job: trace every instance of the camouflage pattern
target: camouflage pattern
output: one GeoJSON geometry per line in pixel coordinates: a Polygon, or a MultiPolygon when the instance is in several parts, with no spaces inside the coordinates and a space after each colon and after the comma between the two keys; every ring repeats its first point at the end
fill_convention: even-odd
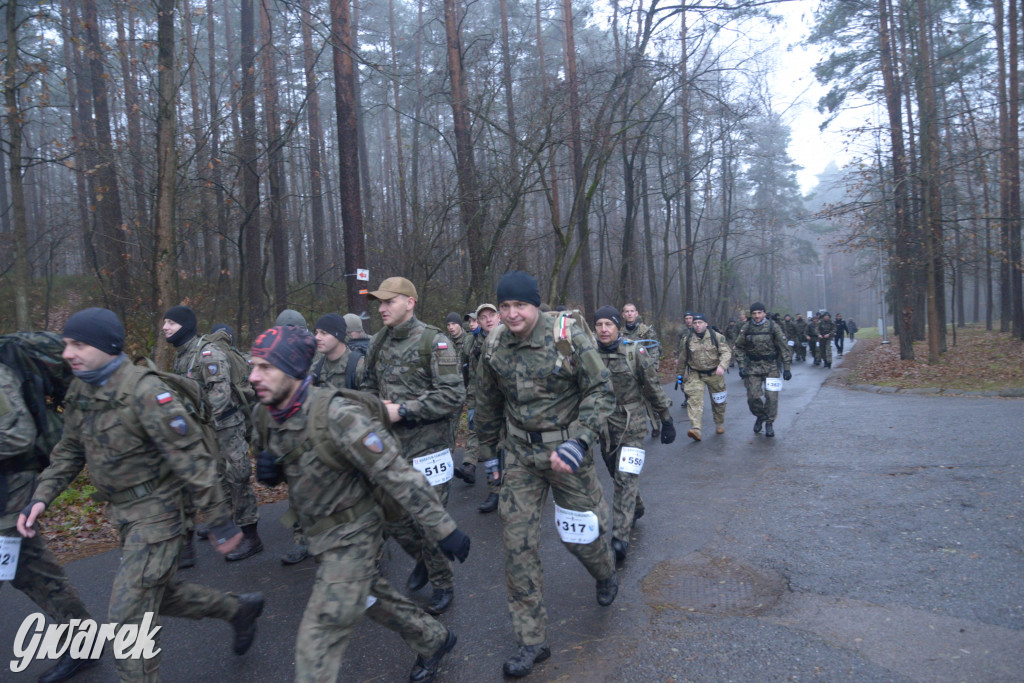
{"type": "Polygon", "coordinates": [[[613,538],[628,541],[639,497],[639,475],[620,471],[618,465],[622,447],[643,448],[643,443],[648,434],[645,404],[651,406],[659,423],[672,421],[670,412],[671,402],[661,388],[657,370],[657,362],[643,347],[618,343],[611,351],[599,346],[600,357],[609,371],[616,405],[607,423],[607,431],[601,433],[601,450],[604,461],[614,482],[613,509],[613,538]],[[632,363],[629,358],[630,354],[635,354],[632,363]]]}
{"type": "Polygon", "coordinates": [[[832,320],[823,318],[818,324],[818,341],[819,351],[818,349],[819,358],[827,364],[831,365],[833,359],[832,354],[832,342],[835,336],[836,330],[836,325],[832,320]]]}
{"type": "Polygon", "coordinates": [[[794,336],[792,338],[794,341],[794,360],[803,361],[806,359],[806,350],[807,332],[808,326],[806,321],[801,318],[793,321],[794,336]]]}
{"type": "MultiPolygon", "coordinates": [[[[464,349],[469,369],[469,381],[466,392],[466,407],[474,419],[470,420],[466,447],[464,451],[463,464],[469,464],[486,463],[480,457],[479,441],[475,427],[475,415],[477,375],[480,371],[480,361],[487,336],[482,330],[476,334],[472,334],[464,349]]],[[[498,493],[502,480],[487,476],[487,483],[489,491],[498,493]]]]}
{"type": "Polygon", "coordinates": [[[328,442],[336,453],[333,463],[329,465],[315,452],[309,432],[309,410],[318,393],[327,389],[312,388],[301,409],[282,423],[267,418],[270,427],[265,448],[280,458],[305,444],[305,450],[283,463],[292,509],[310,534],[310,550],[320,560],[311,596],[301,620],[296,645],[296,681],[336,681],[348,639],[364,612],[375,621],[401,635],[409,647],[421,655],[430,656],[446,641],[447,629],[395,590],[379,572],[375,562],[383,542],[382,511],[373,499],[365,482],[368,478],[398,501],[434,546],[457,528],[455,523],[445,511],[432,486],[403,459],[399,442],[359,405],[340,396],[332,398],[328,407],[328,442]]]}
{"type": "Polygon", "coordinates": [[[748,408],[755,417],[761,417],[768,421],[774,421],[777,415],[778,391],[764,391],[764,379],[780,377],[779,366],[780,361],[785,371],[790,369],[792,356],[781,326],[766,319],[761,325],[756,325],[751,319],[744,323],[736,345],[739,363],[748,373],[744,380],[747,393],[748,408]]]}
{"type": "Polygon", "coordinates": [[[482,461],[496,456],[499,438],[506,455],[499,510],[502,519],[508,604],[518,645],[538,645],[546,640],[547,616],[543,601],[543,573],[539,552],[543,510],[549,487],[557,504],[566,509],[595,512],[599,521],[599,538],[588,544],[565,544],[596,580],[607,579],[615,572],[610,540],[610,516],[593,462],[593,452],[604,424],[615,408],[609,373],[589,336],[575,325],[570,326],[573,351],[569,360],[570,372],[559,362],[553,327],[554,315],[542,314],[529,339],[519,339],[503,326],[495,327],[488,339],[480,365],[476,389],[476,423],[482,461]],[[557,443],[533,443],[503,430],[506,420],[518,429],[541,433],[561,431],[566,438],[580,439],[591,447],[577,471],[570,474],[555,472],[550,468],[550,455],[557,443]]]}
{"type": "Polygon", "coordinates": [[[224,352],[214,344],[209,343],[199,346],[200,339],[197,335],[178,348],[172,363],[172,370],[177,374],[191,378],[203,384],[212,407],[219,451],[218,470],[231,503],[235,522],[240,526],[255,524],[259,520],[258,506],[251,478],[252,466],[249,453],[244,415],[232,394],[232,382],[230,362],[224,352]]]}
{"type": "MultiPolygon", "coordinates": [[[[684,376],[683,390],[687,397],[686,407],[691,429],[700,434],[702,430],[703,410],[705,386],[711,394],[726,391],[725,378],[716,373],[717,368],[727,369],[732,361],[732,354],[726,340],[716,332],[719,344],[712,337],[712,330],[708,327],[702,339],[694,332],[685,343],[688,349],[681,350],[677,367],[684,376]]],[[[713,419],[716,425],[723,425],[727,402],[717,403],[712,402],[713,419]]]]}
{"type": "Polygon", "coordinates": [[[314,383],[315,386],[333,388],[358,388],[365,371],[365,354],[361,357],[356,366],[356,387],[346,387],[346,374],[350,357],[353,352],[351,347],[346,347],[345,351],[338,359],[333,361],[323,357],[318,351],[318,356],[311,365],[312,368],[317,368],[320,358],[323,358],[323,364],[314,383]]]}
{"type": "Polygon", "coordinates": [[[817,318],[812,318],[808,323],[806,331],[806,337],[808,341],[808,346],[816,365],[820,360],[819,337],[818,328],[819,322],[817,318]]]}
{"type": "MultiPolygon", "coordinates": [[[[31,502],[40,463],[32,454],[37,433],[35,424],[22,398],[16,376],[4,365],[0,363],[0,479],[0,487],[5,487],[6,492],[0,505],[0,536],[18,538],[16,523],[21,511],[31,502]]],[[[40,532],[32,538],[22,538],[18,566],[11,584],[30,598],[52,622],[66,624],[71,619],[87,619],[91,618],[79,596],[60,565],[47,547],[44,535],[40,532]]]]}
{"type": "MultiPolygon", "coordinates": [[[[182,545],[184,486],[214,528],[232,523],[231,507],[217,476],[216,457],[204,449],[199,426],[193,422],[183,406],[158,377],[125,361],[101,387],[75,380],[67,393],[64,436],[51,455],[51,465],[41,473],[33,498],[49,505],[87,465],[91,482],[105,498],[116,497],[105,509],[109,522],[119,531],[122,559],[114,579],[107,620],[119,623],[140,623],[146,611],[195,619],[206,617],[231,619],[240,605],[236,596],[176,579],[177,560],[182,545]],[[153,491],[127,501],[119,498],[126,490],[147,482],[153,483],[153,491]]],[[[158,657],[148,660],[117,660],[116,665],[122,681],[158,681],[158,657]]]]}
{"type": "MultiPolygon", "coordinates": [[[[385,327],[372,338],[361,389],[393,403],[406,405],[407,418],[393,425],[402,445],[403,455],[409,463],[416,457],[455,447],[453,421],[459,414],[465,399],[465,390],[458,354],[447,336],[438,331],[434,338],[429,370],[421,366],[421,338],[429,328],[413,315],[410,319],[391,328],[385,327]],[[380,349],[373,359],[375,347],[380,349]]],[[[387,531],[411,557],[426,563],[430,580],[434,588],[447,589],[452,587],[454,578],[450,561],[440,552],[436,543],[427,542],[425,532],[409,515],[402,521],[387,524],[387,531]]],[[[451,480],[435,488],[440,499],[446,506],[451,485],[451,480]]]]}

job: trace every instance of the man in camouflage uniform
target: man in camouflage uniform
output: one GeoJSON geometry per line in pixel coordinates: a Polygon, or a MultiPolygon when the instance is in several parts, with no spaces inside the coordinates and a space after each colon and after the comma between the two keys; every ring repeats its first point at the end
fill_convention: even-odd
{"type": "Polygon", "coordinates": [[[793,349],[794,355],[794,360],[802,362],[806,361],[806,348],[805,344],[807,336],[807,331],[808,325],[801,314],[797,314],[796,318],[793,323],[794,336],[791,338],[794,343],[793,349]]]}
{"type": "Polygon", "coordinates": [[[365,353],[356,347],[350,347],[345,342],[347,335],[347,324],[344,318],[335,312],[323,316],[316,322],[314,335],[319,359],[312,367],[310,373],[313,385],[334,388],[358,389],[365,369],[365,353]]]}
{"type": "Polygon", "coordinates": [[[742,326],[736,346],[741,376],[744,380],[750,412],[755,416],[754,433],[759,433],[764,425],[766,437],[774,437],[773,423],[777,416],[778,396],[782,384],[778,382],[780,361],[783,368],[782,376],[788,382],[791,378],[791,353],[781,327],[766,318],[764,304],[756,301],[751,307],[751,318],[742,326]]]}
{"type": "Polygon", "coordinates": [[[785,314],[781,323],[784,333],[787,339],[787,344],[791,350],[791,355],[796,359],[797,333],[795,323],[790,314],[785,314]]]}
{"type": "Polygon", "coordinates": [[[415,683],[432,680],[442,659],[455,645],[456,635],[396,591],[380,573],[375,563],[383,542],[384,511],[370,490],[379,488],[411,515],[441,551],[465,561],[471,541],[456,527],[425,478],[403,459],[400,444],[381,420],[388,418],[382,405],[372,412],[366,403],[342,395],[330,387],[313,387],[308,373],[315,346],[309,332],[293,327],[274,327],[262,334],[252,346],[253,368],[250,376],[260,401],[257,478],[270,487],[288,481],[292,513],[308,531],[310,548],[319,561],[313,589],[298,628],[295,682],[336,682],[348,639],[364,612],[373,620],[399,634],[418,656],[409,678],[415,683]]]}
{"type": "MultiPolygon", "coordinates": [[[[465,399],[465,389],[458,356],[451,341],[439,330],[418,320],[414,313],[417,293],[413,284],[405,278],[391,277],[368,295],[379,302],[378,309],[384,326],[371,340],[361,389],[378,396],[385,403],[407,460],[437,482],[435,487],[443,504],[447,505],[454,466],[451,455],[454,444],[453,420],[459,413],[465,399]]],[[[403,520],[387,524],[387,531],[417,563],[407,582],[409,590],[417,590],[430,581],[434,589],[428,611],[433,614],[443,613],[451,604],[454,595],[452,565],[413,518],[407,515],[403,520]]]]}
{"type": "MultiPolygon", "coordinates": [[[[500,323],[497,309],[493,304],[484,303],[477,308],[474,315],[479,324],[466,346],[466,354],[469,365],[469,382],[467,386],[466,401],[469,415],[467,445],[461,471],[455,474],[469,483],[475,482],[475,471],[480,453],[479,444],[475,428],[475,398],[476,377],[479,372],[479,365],[485,342],[489,333],[500,323]]],[[[498,507],[501,482],[500,457],[484,461],[487,476],[488,496],[478,508],[479,513],[487,514],[496,511],[498,507]]]]}
{"type": "Polygon", "coordinates": [[[615,410],[601,434],[601,453],[614,482],[612,547],[618,562],[624,561],[628,552],[630,530],[645,511],[639,492],[639,472],[626,471],[632,469],[642,470],[642,459],[637,464],[637,454],[628,456],[625,468],[620,460],[623,448],[642,450],[648,431],[645,403],[655,409],[659,424],[662,444],[671,444],[676,435],[669,410],[671,403],[661,387],[657,370],[657,362],[643,346],[622,343],[621,319],[613,306],[601,306],[594,315],[594,330],[601,359],[609,371],[616,403],[615,410]]]}
{"type": "Polygon", "coordinates": [[[808,346],[813,358],[813,365],[818,366],[821,361],[819,345],[819,336],[818,329],[820,321],[818,315],[814,315],[808,323],[806,331],[806,337],[808,342],[808,346]]]}
{"type": "Polygon", "coordinates": [[[496,457],[500,446],[506,453],[499,509],[503,525],[507,593],[517,650],[504,664],[505,674],[518,677],[528,675],[534,663],[548,659],[547,616],[542,593],[543,572],[539,554],[542,512],[549,487],[559,508],[556,516],[566,548],[580,560],[597,583],[597,601],[605,607],[613,602],[618,586],[610,540],[611,522],[591,451],[615,406],[609,376],[589,334],[559,314],[541,314],[538,281],[525,272],[515,271],[503,275],[496,290],[503,324],[490,333],[481,360],[476,389],[476,425],[482,460],[496,457]]]}
{"type": "Polygon", "coordinates": [[[824,311],[818,324],[819,348],[819,354],[824,368],[831,368],[832,360],[832,341],[835,335],[836,329],[836,325],[832,320],[829,311],[824,311]]]}
{"type": "Polygon", "coordinates": [[[732,352],[722,336],[710,329],[703,314],[697,312],[694,316],[692,331],[684,340],[677,365],[684,378],[683,389],[688,399],[686,405],[690,426],[687,435],[696,441],[701,441],[704,396],[705,386],[711,395],[713,416],[717,434],[724,434],[724,420],[726,408],[726,388],[724,375],[732,360],[732,352]]]}
{"type": "MultiPolygon", "coordinates": [[[[234,628],[234,653],[243,655],[252,644],[264,598],[257,593],[238,596],[177,579],[176,571],[183,540],[184,489],[188,491],[210,524],[210,541],[220,553],[229,553],[241,542],[243,534],[233,521],[231,508],[217,473],[216,455],[210,453],[202,431],[173,392],[155,373],[131,364],[123,351],[124,329],[115,313],[94,307],[71,315],[64,329],[65,357],[76,377],[66,396],[65,426],[62,439],[51,454],[51,463],[41,474],[30,502],[18,518],[18,530],[26,539],[35,536],[34,522],[87,465],[96,500],[107,502],[106,515],[121,537],[121,561],[113,581],[107,621],[119,624],[140,624],[147,613],[196,619],[210,617],[228,621],[234,628]]],[[[121,681],[158,681],[160,654],[150,659],[118,659],[116,664],[121,681]]]]}
{"type": "MultiPolygon", "coordinates": [[[[242,543],[232,552],[225,555],[227,561],[243,560],[263,550],[263,545],[257,530],[259,516],[258,505],[250,478],[252,468],[249,456],[249,444],[246,439],[245,411],[249,410],[233,392],[233,381],[240,379],[231,376],[231,364],[225,353],[213,342],[222,335],[231,344],[230,336],[225,332],[219,332],[204,338],[197,336],[197,317],[191,308],[179,305],[171,308],[164,314],[163,331],[166,340],[177,349],[171,366],[174,372],[199,382],[204,388],[213,410],[219,451],[218,468],[231,501],[235,521],[241,528],[244,535],[242,543]]],[[[193,529],[188,529],[182,558],[184,567],[194,565],[193,529]]],[[[201,539],[207,538],[207,525],[201,525],[196,531],[201,539]]]]}
{"type": "Polygon", "coordinates": [[[349,312],[342,317],[346,323],[347,332],[345,341],[348,346],[362,351],[363,355],[367,352],[370,338],[364,330],[362,318],[358,315],[349,312]]]}
{"type": "MultiPolygon", "coordinates": [[[[627,303],[622,307],[621,318],[623,324],[621,330],[621,336],[626,340],[632,341],[645,340],[654,340],[654,344],[645,345],[650,358],[654,360],[656,371],[661,351],[656,331],[652,326],[642,322],[637,307],[632,303],[627,303]]],[[[645,397],[644,402],[646,415],[651,425],[651,435],[656,438],[660,435],[660,423],[658,410],[647,402],[645,397]]]]}
{"type": "MultiPolygon", "coordinates": [[[[20,380],[12,370],[0,362],[0,537],[18,538],[17,521],[20,512],[30,504],[38,473],[44,468],[44,461],[35,451],[37,426],[22,397],[20,380]]],[[[31,538],[22,538],[19,558],[12,585],[30,598],[52,622],[67,625],[71,619],[92,619],[62,567],[48,549],[43,535],[38,533],[31,538]]],[[[97,660],[73,659],[69,651],[49,670],[38,679],[43,683],[51,683],[70,679],[80,670],[96,665],[97,660]]],[[[6,615],[11,620],[15,615],[6,615]]]]}

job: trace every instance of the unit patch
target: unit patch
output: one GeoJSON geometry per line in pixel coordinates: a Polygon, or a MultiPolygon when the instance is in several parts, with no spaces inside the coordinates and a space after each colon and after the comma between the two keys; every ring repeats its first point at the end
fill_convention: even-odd
{"type": "Polygon", "coordinates": [[[186,436],[188,433],[188,424],[184,417],[179,415],[169,419],[168,425],[173,431],[181,436],[186,436]]]}
{"type": "Polygon", "coordinates": [[[218,364],[214,363],[207,365],[207,369],[210,375],[216,375],[218,372],[218,364]]]}
{"type": "Polygon", "coordinates": [[[362,441],[363,445],[369,450],[374,453],[381,453],[383,450],[383,443],[380,437],[375,432],[371,432],[365,436],[362,441]]]}

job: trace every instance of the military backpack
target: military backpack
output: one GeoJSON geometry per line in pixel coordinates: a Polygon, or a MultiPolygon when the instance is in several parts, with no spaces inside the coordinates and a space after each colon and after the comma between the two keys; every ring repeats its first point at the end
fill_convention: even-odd
{"type": "Polygon", "coordinates": [[[251,369],[249,363],[237,348],[233,346],[231,336],[224,330],[219,330],[214,333],[200,337],[189,365],[190,371],[201,363],[203,348],[208,345],[213,345],[224,353],[229,365],[229,377],[233,402],[242,413],[246,424],[247,437],[251,436],[251,431],[253,426],[252,409],[256,402],[256,394],[249,381],[249,376],[251,369]]]}
{"type": "MultiPolygon", "coordinates": [[[[436,335],[441,334],[441,329],[427,324],[421,336],[419,348],[419,360],[418,367],[429,373],[436,335]]],[[[384,338],[389,328],[385,327],[376,333],[370,341],[366,356],[365,371],[367,372],[376,367],[376,363],[379,357],[384,338]]]]}

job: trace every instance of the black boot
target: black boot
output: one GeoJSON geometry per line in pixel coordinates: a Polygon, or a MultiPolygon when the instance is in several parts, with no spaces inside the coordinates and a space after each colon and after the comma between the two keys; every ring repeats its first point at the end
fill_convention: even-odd
{"type": "Polygon", "coordinates": [[[257,523],[242,526],[243,538],[235,550],[225,555],[225,561],[237,561],[245,559],[263,550],[263,545],[257,531],[257,523]]]}
{"type": "Polygon", "coordinates": [[[197,523],[194,529],[196,537],[202,540],[207,540],[209,532],[209,526],[204,522],[202,523],[197,523]]]}
{"type": "Polygon", "coordinates": [[[452,588],[442,589],[434,588],[431,601],[425,609],[426,612],[432,615],[439,615],[447,611],[453,600],[454,592],[452,588]]]}
{"type": "Polygon", "coordinates": [[[482,504],[478,507],[478,511],[485,514],[493,512],[497,510],[499,502],[499,495],[495,492],[491,492],[482,504]]]}
{"type": "Polygon", "coordinates": [[[456,643],[457,639],[455,634],[449,631],[445,641],[435,653],[429,658],[418,655],[415,663],[410,673],[409,677],[410,683],[427,683],[432,680],[438,669],[440,662],[447,653],[452,650],[456,643]]]}
{"type": "Polygon", "coordinates": [[[256,620],[261,615],[264,605],[264,596],[260,593],[250,593],[238,596],[240,603],[239,609],[230,621],[235,633],[233,644],[233,650],[236,655],[242,655],[246,653],[255,638],[257,627],[256,620]]]}
{"type": "Polygon", "coordinates": [[[186,533],[186,539],[179,558],[178,565],[178,569],[184,569],[194,567],[196,559],[193,541],[194,531],[189,529],[186,533]]]}
{"type": "Polygon", "coordinates": [[[765,424],[765,437],[774,437],[773,422],[767,421],[765,424]]]}
{"type": "Polygon", "coordinates": [[[309,557],[308,545],[297,543],[288,552],[280,557],[282,564],[289,565],[296,564],[309,557]]]}
{"type": "Polygon", "coordinates": [[[514,677],[524,677],[529,674],[532,670],[534,663],[539,663],[548,659],[551,654],[550,648],[547,642],[541,644],[529,646],[522,646],[504,663],[503,670],[506,675],[514,677]]]}
{"type": "Polygon", "coordinates": [[[613,538],[612,543],[612,547],[615,554],[616,562],[621,563],[625,561],[628,551],[628,542],[613,538]]]}
{"type": "Polygon", "coordinates": [[[421,559],[417,563],[407,579],[407,589],[411,592],[416,591],[424,587],[428,581],[428,571],[424,563],[421,559]]]}
{"type": "Polygon", "coordinates": [[[40,676],[38,680],[41,683],[57,683],[71,679],[80,671],[97,665],[100,661],[92,659],[72,659],[70,652],[64,654],[58,661],[56,665],[49,669],[40,676]]]}
{"type": "Polygon", "coordinates": [[[455,477],[463,480],[467,485],[471,486],[475,484],[476,478],[476,466],[471,463],[464,463],[459,467],[454,469],[454,475],[455,477]]]}
{"type": "Polygon", "coordinates": [[[598,604],[602,606],[609,606],[614,602],[618,589],[617,574],[614,570],[610,577],[596,582],[596,592],[598,604]]]}
{"type": "Polygon", "coordinates": [[[765,417],[757,416],[753,429],[754,433],[760,433],[763,425],[765,421],[765,417]]]}

